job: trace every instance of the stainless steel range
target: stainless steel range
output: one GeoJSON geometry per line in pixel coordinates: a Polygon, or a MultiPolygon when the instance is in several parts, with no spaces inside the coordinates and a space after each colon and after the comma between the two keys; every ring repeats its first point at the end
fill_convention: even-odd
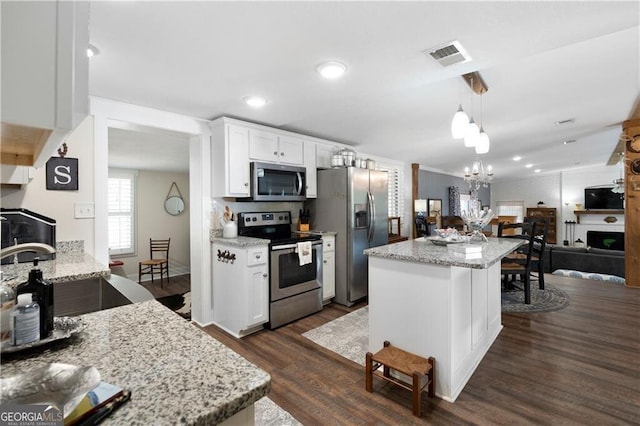
{"type": "Polygon", "coordinates": [[[238,234],[242,236],[269,239],[270,260],[269,264],[270,282],[270,313],[268,327],[272,329],[319,311],[322,309],[322,272],[323,258],[321,236],[317,235],[296,233],[291,231],[291,212],[284,212],[257,212],[239,213],[238,228],[238,234]],[[307,242],[311,244],[311,257],[306,259],[298,253],[299,249],[303,249],[307,242]]]}

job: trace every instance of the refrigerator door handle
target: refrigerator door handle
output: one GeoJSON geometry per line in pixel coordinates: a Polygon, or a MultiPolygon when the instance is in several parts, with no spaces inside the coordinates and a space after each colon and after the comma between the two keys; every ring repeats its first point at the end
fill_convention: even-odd
{"type": "Polygon", "coordinates": [[[371,241],[375,232],[375,218],[376,214],[375,209],[375,200],[373,194],[368,190],[367,194],[369,206],[368,207],[369,216],[368,231],[368,241],[371,241]]]}

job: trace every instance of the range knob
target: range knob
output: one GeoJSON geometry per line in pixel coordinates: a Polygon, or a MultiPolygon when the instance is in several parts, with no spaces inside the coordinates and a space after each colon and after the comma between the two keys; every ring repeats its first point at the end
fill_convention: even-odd
{"type": "Polygon", "coordinates": [[[253,222],[256,222],[257,220],[256,216],[255,218],[254,216],[252,219],[253,222]]]}
{"type": "Polygon", "coordinates": [[[245,222],[250,222],[251,220],[251,218],[250,217],[246,217],[245,220],[245,222]]]}
{"type": "Polygon", "coordinates": [[[278,218],[279,220],[283,220],[283,216],[279,216],[278,218]]]}

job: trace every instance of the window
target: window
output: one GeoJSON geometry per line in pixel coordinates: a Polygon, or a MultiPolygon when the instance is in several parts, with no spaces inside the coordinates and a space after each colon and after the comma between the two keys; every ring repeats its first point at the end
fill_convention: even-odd
{"type": "Polygon", "coordinates": [[[404,210],[403,181],[403,174],[400,166],[385,166],[381,165],[379,170],[388,171],[388,217],[402,217],[404,210]]]}
{"type": "Polygon", "coordinates": [[[498,201],[496,204],[498,216],[517,216],[516,222],[519,223],[523,222],[524,214],[524,201],[498,201]]]}
{"type": "Polygon", "coordinates": [[[135,254],[135,201],[136,173],[133,171],[120,171],[110,170],[108,182],[108,240],[110,255],[114,255],[135,254]]]}

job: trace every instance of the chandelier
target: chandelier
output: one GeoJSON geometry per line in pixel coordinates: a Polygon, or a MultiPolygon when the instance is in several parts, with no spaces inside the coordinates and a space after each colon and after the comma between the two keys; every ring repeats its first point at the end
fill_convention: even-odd
{"type": "Polygon", "coordinates": [[[490,146],[490,141],[488,136],[483,127],[483,113],[482,96],[488,89],[478,72],[473,72],[462,76],[472,89],[471,104],[471,113],[473,114],[473,93],[479,94],[481,103],[480,110],[480,126],[478,126],[472,115],[470,119],[463,109],[462,104],[459,104],[459,107],[454,116],[451,123],[451,131],[453,139],[464,139],[464,145],[475,149],[476,154],[484,154],[488,153],[490,146]]]}
{"type": "Polygon", "coordinates": [[[481,160],[478,157],[472,164],[471,168],[465,166],[465,171],[464,180],[468,183],[471,190],[476,191],[481,187],[487,187],[492,180],[494,175],[493,170],[491,165],[488,165],[485,167],[481,160]]]}

